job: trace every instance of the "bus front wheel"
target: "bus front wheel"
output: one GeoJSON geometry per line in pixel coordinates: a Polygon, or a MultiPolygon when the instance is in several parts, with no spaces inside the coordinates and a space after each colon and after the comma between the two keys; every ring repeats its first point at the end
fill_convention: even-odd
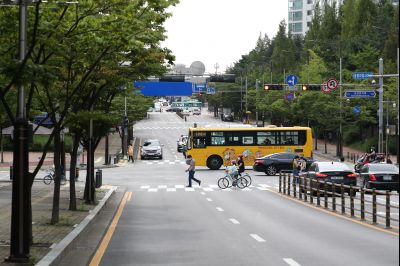
{"type": "Polygon", "coordinates": [[[213,155],[215,156],[210,156],[207,161],[207,167],[211,169],[212,170],[218,170],[221,166],[223,163],[222,158],[219,156],[213,155]]]}

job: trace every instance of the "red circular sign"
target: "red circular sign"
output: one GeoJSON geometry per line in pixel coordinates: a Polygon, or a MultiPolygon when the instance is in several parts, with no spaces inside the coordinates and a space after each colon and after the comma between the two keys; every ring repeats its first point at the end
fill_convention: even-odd
{"type": "Polygon", "coordinates": [[[325,81],[321,86],[321,90],[325,93],[329,93],[331,90],[327,85],[327,84],[325,81]]]}
{"type": "Polygon", "coordinates": [[[334,90],[338,87],[339,83],[336,79],[332,78],[328,80],[326,84],[328,85],[326,85],[330,90],[334,90]]]}

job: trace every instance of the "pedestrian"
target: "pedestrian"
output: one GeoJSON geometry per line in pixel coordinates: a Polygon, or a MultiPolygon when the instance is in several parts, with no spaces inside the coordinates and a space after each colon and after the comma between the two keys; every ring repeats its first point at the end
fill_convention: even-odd
{"type": "Polygon", "coordinates": [[[300,173],[301,167],[299,161],[299,156],[297,155],[295,155],[294,159],[293,157],[292,165],[293,175],[294,177],[298,177],[299,175],[299,171],[300,173]]]}
{"type": "Polygon", "coordinates": [[[134,161],[133,156],[133,148],[132,144],[129,144],[128,149],[128,163],[131,159],[133,164],[134,161]]]}
{"type": "Polygon", "coordinates": [[[187,169],[184,171],[189,173],[188,178],[189,185],[185,187],[192,187],[192,180],[196,181],[199,185],[200,187],[201,183],[202,182],[194,177],[195,171],[195,161],[192,157],[192,155],[188,155],[187,157],[186,164],[190,165],[189,166],[188,169],[187,169]]]}
{"type": "Polygon", "coordinates": [[[243,159],[243,155],[239,154],[241,155],[238,155],[238,160],[237,162],[239,175],[241,175],[245,170],[245,165],[243,159]]]}
{"type": "Polygon", "coordinates": [[[298,165],[299,163],[300,168],[299,172],[303,172],[306,171],[306,164],[307,166],[305,158],[302,156],[301,155],[298,161],[298,165]]]}

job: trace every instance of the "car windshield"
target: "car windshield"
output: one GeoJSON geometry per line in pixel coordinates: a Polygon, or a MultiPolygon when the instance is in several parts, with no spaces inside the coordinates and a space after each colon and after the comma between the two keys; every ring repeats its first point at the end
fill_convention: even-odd
{"type": "Polygon", "coordinates": [[[351,169],[346,164],[340,163],[320,163],[318,166],[320,171],[327,171],[325,172],[334,171],[347,171],[351,172],[351,169]]]}
{"type": "Polygon", "coordinates": [[[395,165],[391,164],[370,164],[369,167],[370,171],[378,172],[379,171],[390,171],[399,172],[399,170],[395,165]]]}
{"type": "Polygon", "coordinates": [[[143,146],[148,147],[156,147],[160,146],[160,143],[157,141],[153,141],[149,142],[145,142],[143,146]]]}

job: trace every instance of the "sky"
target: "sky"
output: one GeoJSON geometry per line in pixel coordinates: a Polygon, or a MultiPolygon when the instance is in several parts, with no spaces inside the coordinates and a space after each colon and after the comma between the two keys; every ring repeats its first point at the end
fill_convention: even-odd
{"type": "Polygon", "coordinates": [[[185,64],[187,68],[195,61],[200,61],[204,63],[206,67],[206,73],[215,73],[215,66],[217,62],[219,66],[218,73],[224,72],[227,67],[232,66],[235,62],[239,61],[242,55],[247,54],[253,49],[260,34],[267,34],[270,39],[274,37],[278,30],[279,23],[284,19],[287,24],[288,0],[181,0],[178,5],[168,10],[173,14],[165,23],[168,38],[163,44],[163,46],[171,49],[176,57],[175,64],[185,64]]]}

